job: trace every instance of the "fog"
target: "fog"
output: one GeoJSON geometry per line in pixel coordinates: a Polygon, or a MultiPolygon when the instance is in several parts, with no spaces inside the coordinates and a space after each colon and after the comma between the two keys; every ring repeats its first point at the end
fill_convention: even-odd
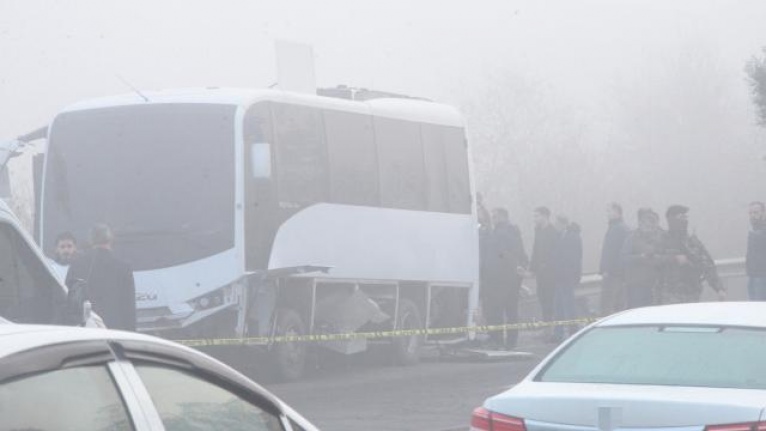
{"type": "MultiPolygon", "coordinates": [[[[593,270],[606,225],[605,208],[609,201],[623,202],[630,225],[638,207],[653,206],[660,214],[668,204],[681,203],[692,207],[691,223],[715,257],[743,256],[747,226],[746,203],[764,197],[766,133],[757,127],[743,69],[746,61],[766,44],[766,4],[762,1],[612,1],[608,0],[516,1],[397,1],[375,2],[343,1],[200,1],[0,1],[0,139],[11,138],[47,123],[58,110],[77,100],[129,91],[120,76],[141,90],[202,86],[265,87],[275,83],[274,41],[285,38],[314,46],[318,86],[351,85],[409,94],[457,105],[465,115],[474,159],[477,188],[490,206],[508,206],[513,220],[521,226],[528,250],[532,239],[531,209],[544,204],[582,224],[587,270],[593,270]]],[[[14,183],[24,187],[27,164],[14,164],[14,183]]]]}

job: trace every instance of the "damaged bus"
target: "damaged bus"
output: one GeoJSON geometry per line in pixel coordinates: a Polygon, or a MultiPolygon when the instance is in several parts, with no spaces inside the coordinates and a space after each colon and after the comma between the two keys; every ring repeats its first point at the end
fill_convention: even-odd
{"type": "Polygon", "coordinates": [[[177,90],[103,98],[78,103],[60,112],[50,124],[42,172],[37,217],[38,237],[44,250],[50,250],[57,235],[68,230],[83,239],[93,223],[107,222],[116,234],[115,253],[131,264],[135,272],[139,330],[173,339],[233,340],[244,345],[262,344],[271,354],[283,379],[297,379],[304,369],[308,347],[323,347],[346,353],[362,352],[370,342],[388,342],[393,359],[400,364],[414,363],[424,342],[447,342],[466,334],[346,340],[273,342],[279,335],[330,334],[422,328],[469,327],[478,301],[478,237],[468,151],[462,118],[453,108],[433,102],[390,94],[341,87],[307,95],[276,90],[210,89],[177,90]]]}

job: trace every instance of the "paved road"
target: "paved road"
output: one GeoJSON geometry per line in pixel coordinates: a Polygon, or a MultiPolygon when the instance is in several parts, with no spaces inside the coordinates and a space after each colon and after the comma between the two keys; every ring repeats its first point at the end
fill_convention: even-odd
{"type": "MultiPolygon", "coordinates": [[[[455,362],[432,360],[410,367],[398,367],[383,365],[372,354],[362,358],[335,357],[334,365],[299,382],[291,383],[268,383],[268,376],[261,373],[249,373],[258,381],[280,397],[325,431],[402,431],[413,430],[424,431],[467,430],[472,410],[486,398],[511,386],[530,371],[554,346],[539,344],[540,331],[521,333],[522,349],[536,354],[536,359],[499,362],[455,362]]],[[[745,279],[739,270],[730,274],[722,273],[730,291],[730,299],[744,298],[745,279]]],[[[583,308],[597,310],[598,289],[590,285],[581,295],[583,308]]],[[[530,298],[520,307],[522,311],[535,310],[530,298]]],[[[702,298],[712,300],[707,290],[702,298]]]]}
{"type": "Polygon", "coordinates": [[[553,346],[538,345],[519,349],[535,353],[534,359],[518,359],[499,362],[430,359],[412,367],[397,367],[376,363],[376,357],[340,358],[329,369],[321,370],[301,382],[264,384],[268,388],[322,429],[340,431],[386,431],[403,430],[436,431],[460,429],[467,429],[472,409],[482,404],[484,399],[509,387],[525,375],[553,346]]]}

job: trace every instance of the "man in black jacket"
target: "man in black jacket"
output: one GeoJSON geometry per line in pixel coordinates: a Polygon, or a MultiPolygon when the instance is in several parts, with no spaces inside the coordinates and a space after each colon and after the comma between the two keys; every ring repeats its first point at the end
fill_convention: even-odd
{"type": "Polygon", "coordinates": [[[751,225],[751,229],[748,235],[748,242],[746,260],[746,271],[749,278],[748,285],[748,292],[750,300],[759,301],[766,301],[766,208],[763,202],[752,202],[749,207],[749,213],[751,225]]]}
{"type": "Polygon", "coordinates": [[[621,250],[629,232],[628,228],[623,219],[622,207],[617,203],[611,203],[607,210],[609,226],[604,238],[600,263],[600,273],[602,277],[601,310],[602,317],[626,309],[626,296],[623,263],[621,257],[621,250]]]}
{"type": "MultiPolygon", "coordinates": [[[[555,225],[558,235],[553,254],[553,263],[555,271],[554,320],[559,321],[570,321],[576,319],[576,305],[575,290],[580,285],[582,270],[582,257],[583,251],[579,225],[571,222],[566,216],[560,215],[556,217],[555,225]]],[[[561,342],[566,335],[567,331],[571,333],[575,329],[573,325],[559,325],[555,327],[552,341],[561,342]]]]}
{"type": "MultiPolygon", "coordinates": [[[[485,270],[481,288],[482,306],[488,325],[501,325],[505,323],[518,323],[518,305],[522,279],[521,273],[527,265],[527,256],[525,252],[521,235],[518,227],[510,223],[507,210],[503,208],[497,208],[492,211],[493,228],[486,238],[486,244],[484,257],[484,266],[485,270]]],[[[491,342],[497,346],[503,345],[507,348],[515,348],[518,337],[518,330],[509,330],[507,334],[507,338],[503,341],[503,331],[490,331],[491,342]]]]}
{"type": "Polygon", "coordinates": [[[558,235],[550,220],[550,210],[546,207],[539,207],[534,210],[535,234],[531,261],[529,269],[532,274],[536,277],[536,292],[541,309],[543,321],[549,321],[553,320],[554,304],[555,280],[555,271],[553,263],[553,253],[558,235]]]}
{"type": "Polygon", "coordinates": [[[128,264],[115,257],[112,251],[113,235],[110,228],[104,224],[98,224],[90,231],[90,238],[92,249],[73,262],[67,274],[66,283],[70,288],[77,282],[85,283],[86,297],[91,303],[94,311],[101,317],[108,328],[134,331],[136,326],[136,311],[134,278],[132,270],[128,264]]]}

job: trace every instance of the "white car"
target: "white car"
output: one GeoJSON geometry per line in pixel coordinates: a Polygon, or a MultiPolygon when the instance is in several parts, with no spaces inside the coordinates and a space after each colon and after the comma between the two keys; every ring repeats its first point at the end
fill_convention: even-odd
{"type": "Polygon", "coordinates": [[[96,329],[33,325],[0,325],[0,430],[137,430],[180,430],[317,431],[315,427],[284,403],[261,387],[227,366],[197,351],[162,339],[134,333],[96,329]]]}
{"type": "Polygon", "coordinates": [[[738,303],[722,302],[647,307],[623,312],[606,318],[587,327],[561,345],[537,366],[527,377],[507,391],[488,399],[472,413],[471,430],[512,431],[610,431],[614,430],[701,431],[761,431],[766,430],[766,308],[765,302],[738,303]]]}

